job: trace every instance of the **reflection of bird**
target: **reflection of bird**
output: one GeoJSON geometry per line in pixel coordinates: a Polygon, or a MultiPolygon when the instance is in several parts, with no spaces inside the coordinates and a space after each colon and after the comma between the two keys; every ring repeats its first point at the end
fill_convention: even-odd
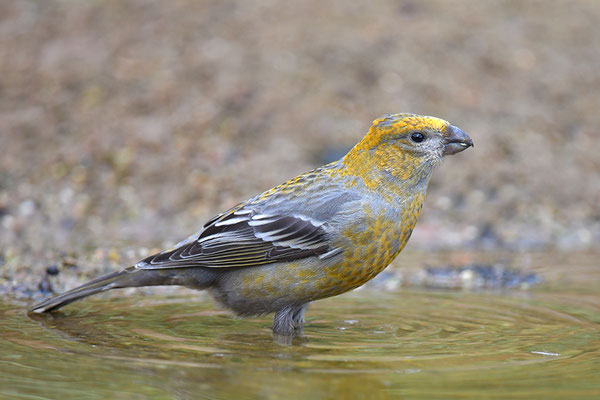
{"type": "Polygon", "coordinates": [[[253,315],[275,312],[273,329],[276,333],[290,334],[303,326],[305,309],[311,301],[344,293],[365,283],[385,268],[404,247],[415,225],[432,172],[445,155],[454,154],[472,146],[472,141],[464,132],[441,119],[410,114],[396,114],[377,119],[365,137],[343,158],[292,179],[218,215],[205,224],[202,230],[170,249],[149,257],[126,269],[99,278],[35,306],[31,311],[41,313],[57,309],[69,303],[92,294],[115,288],[161,285],[179,285],[199,289],[208,289],[219,302],[239,315],[253,315]]]}

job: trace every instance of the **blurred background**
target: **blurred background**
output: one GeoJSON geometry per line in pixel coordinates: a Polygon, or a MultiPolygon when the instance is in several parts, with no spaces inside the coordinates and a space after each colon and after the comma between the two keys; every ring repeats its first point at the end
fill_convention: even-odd
{"type": "Polygon", "coordinates": [[[149,252],[174,243],[200,228],[209,217],[290,178],[341,156],[363,136],[374,119],[386,113],[407,112],[439,116],[462,128],[473,138],[476,147],[447,160],[434,176],[423,213],[406,251],[441,250],[589,250],[600,244],[600,117],[598,95],[600,87],[600,3],[593,1],[395,1],[361,2],[310,0],[293,4],[275,1],[13,1],[0,2],[0,272],[5,290],[36,286],[47,265],[85,265],[86,276],[128,264],[149,252]]]}

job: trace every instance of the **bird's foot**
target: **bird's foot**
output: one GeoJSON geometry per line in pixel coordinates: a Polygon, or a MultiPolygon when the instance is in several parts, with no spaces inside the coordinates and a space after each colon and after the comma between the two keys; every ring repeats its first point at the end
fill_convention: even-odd
{"type": "Polygon", "coordinates": [[[304,318],[304,314],[307,308],[308,304],[288,306],[276,312],[273,323],[273,332],[278,335],[289,336],[302,336],[305,319],[304,318]]]}

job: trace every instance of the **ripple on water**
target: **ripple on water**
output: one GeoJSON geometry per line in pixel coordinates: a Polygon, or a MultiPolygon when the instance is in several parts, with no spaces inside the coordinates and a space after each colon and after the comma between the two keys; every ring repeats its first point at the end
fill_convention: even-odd
{"type": "Polygon", "coordinates": [[[0,390],[0,394],[8,395],[7,386],[37,394],[30,384],[34,375],[53,395],[64,394],[75,378],[78,390],[85,387],[93,393],[107,395],[95,382],[106,379],[119,387],[147,387],[149,393],[184,393],[179,397],[190,398],[199,390],[231,396],[268,392],[274,396],[299,398],[313,390],[343,396],[346,391],[384,391],[390,395],[443,394],[451,387],[458,393],[473,393],[477,390],[505,390],[513,384],[515,393],[551,397],[557,394],[596,393],[600,388],[592,383],[600,372],[596,361],[600,355],[598,297],[563,294],[484,294],[426,291],[406,291],[382,294],[367,290],[315,303],[309,311],[305,337],[293,339],[292,346],[283,346],[269,333],[270,318],[237,319],[222,311],[216,311],[211,303],[190,298],[93,300],[66,308],[65,314],[28,319],[21,310],[0,309],[5,326],[0,332],[1,347],[0,382],[12,382],[0,390]],[[568,373],[577,378],[566,381],[562,377],[568,373]],[[304,381],[310,390],[297,384],[298,380],[304,381]],[[497,382],[511,382],[501,389],[497,382]],[[273,386],[274,379],[282,385],[273,386]]]}

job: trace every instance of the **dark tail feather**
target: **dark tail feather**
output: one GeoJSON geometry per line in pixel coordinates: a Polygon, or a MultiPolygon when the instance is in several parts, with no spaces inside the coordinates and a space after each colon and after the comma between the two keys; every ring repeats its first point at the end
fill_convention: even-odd
{"type": "Polygon", "coordinates": [[[30,309],[30,312],[39,313],[47,312],[58,309],[70,303],[82,298],[101,292],[115,288],[120,288],[132,286],[140,286],[131,279],[133,275],[140,271],[132,267],[102,276],[87,283],[64,293],[46,300],[36,305],[30,309]]]}

